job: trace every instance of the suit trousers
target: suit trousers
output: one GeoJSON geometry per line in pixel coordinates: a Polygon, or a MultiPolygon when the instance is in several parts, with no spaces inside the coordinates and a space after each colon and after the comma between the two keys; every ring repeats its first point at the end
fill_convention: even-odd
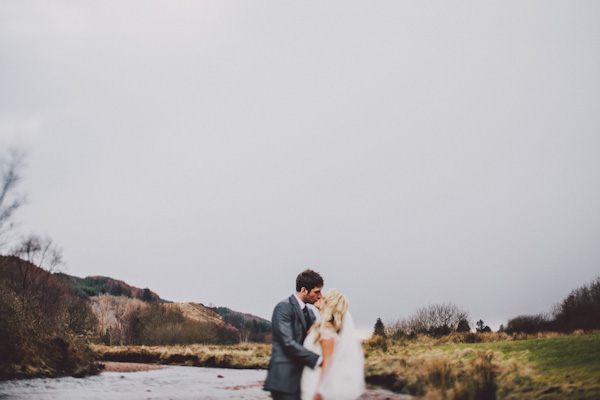
{"type": "Polygon", "coordinates": [[[278,391],[271,391],[272,397],[275,400],[300,400],[300,394],[298,393],[295,394],[282,392],[278,391]]]}

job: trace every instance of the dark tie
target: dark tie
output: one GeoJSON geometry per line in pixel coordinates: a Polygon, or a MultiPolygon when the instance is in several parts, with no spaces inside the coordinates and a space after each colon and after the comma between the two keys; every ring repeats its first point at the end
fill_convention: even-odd
{"type": "Polygon", "coordinates": [[[308,308],[306,305],[303,310],[304,317],[306,322],[307,329],[311,327],[312,324],[308,308]]]}

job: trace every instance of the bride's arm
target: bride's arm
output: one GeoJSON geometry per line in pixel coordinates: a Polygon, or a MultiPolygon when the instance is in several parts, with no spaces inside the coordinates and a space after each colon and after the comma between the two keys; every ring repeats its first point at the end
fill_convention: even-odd
{"type": "MultiPolygon", "coordinates": [[[[334,348],[335,339],[332,337],[326,339],[322,339],[320,342],[321,347],[323,356],[323,360],[321,372],[319,381],[321,382],[323,380],[324,376],[330,365],[334,348]]],[[[312,400],[322,400],[321,394],[317,392],[312,400]]]]}

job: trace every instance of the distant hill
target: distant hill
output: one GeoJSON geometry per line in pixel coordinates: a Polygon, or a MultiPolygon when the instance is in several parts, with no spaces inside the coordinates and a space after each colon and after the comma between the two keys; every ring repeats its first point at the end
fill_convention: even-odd
{"type": "Polygon", "coordinates": [[[108,327],[115,327],[121,324],[117,317],[118,311],[128,307],[140,307],[134,302],[140,300],[147,303],[159,302],[167,307],[178,311],[187,319],[192,321],[206,323],[236,334],[243,332],[251,332],[256,340],[265,340],[265,336],[271,332],[271,322],[248,313],[244,313],[225,307],[207,307],[200,303],[191,302],[183,303],[174,303],[160,298],[158,294],[147,288],[138,288],[123,281],[103,276],[93,276],[82,278],[62,273],[55,273],[56,277],[70,288],[71,292],[82,298],[92,300],[92,309],[101,322],[101,329],[102,333],[108,327]],[[115,300],[124,297],[133,300],[127,303],[120,301],[108,301],[96,299],[103,295],[114,296],[115,300]],[[101,308],[100,303],[104,304],[101,308]]]}
{"type": "Polygon", "coordinates": [[[183,316],[191,320],[201,322],[207,322],[222,327],[227,325],[227,323],[222,316],[212,310],[205,307],[202,304],[189,302],[190,303],[172,303],[166,304],[166,306],[177,309],[183,314],[183,316]]]}
{"type": "Polygon", "coordinates": [[[63,282],[70,286],[75,294],[83,298],[87,298],[93,296],[97,296],[101,294],[109,294],[115,296],[124,296],[130,298],[136,298],[146,302],[155,301],[162,301],[159,295],[147,288],[142,289],[132,286],[121,280],[117,280],[109,277],[99,276],[92,276],[84,278],[77,277],[62,273],[54,274],[63,282]]]}
{"type": "Polygon", "coordinates": [[[246,313],[239,312],[226,307],[209,307],[208,309],[213,311],[223,317],[224,321],[230,325],[238,329],[250,329],[257,333],[266,333],[271,331],[271,324],[268,320],[246,313]]]}

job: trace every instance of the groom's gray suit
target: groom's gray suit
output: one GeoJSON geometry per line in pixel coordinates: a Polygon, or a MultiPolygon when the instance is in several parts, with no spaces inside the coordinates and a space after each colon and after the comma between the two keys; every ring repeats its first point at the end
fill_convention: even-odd
{"type": "Polygon", "coordinates": [[[307,324],[297,299],[293,294],[289,298],[278,303],[274,310],[272,318],[272,353],[264,389],[271,391],[275,399],[300,399],[300,384],[301,376],[304,366],[314,368],[320,356],[302,347],[308,330],[316,318],[309,308],[310,324],[307,324]]]}

